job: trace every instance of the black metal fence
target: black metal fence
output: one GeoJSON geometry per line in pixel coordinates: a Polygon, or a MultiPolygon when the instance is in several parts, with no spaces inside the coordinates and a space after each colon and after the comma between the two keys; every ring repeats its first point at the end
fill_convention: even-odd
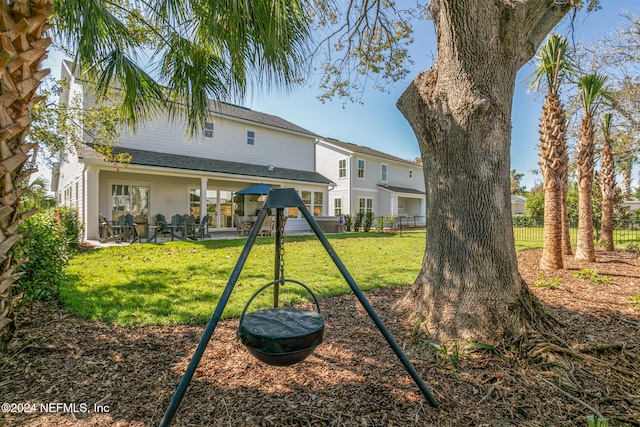
{"type": "MultiPolygon", "coordinates": [[[[526,217],[522,215],[517,215],[512,218],[514,237],[515,241],[520,242],[542,242],[543,238],[544,222],[542,217],[526,217]]],[[[640,219],[629,219],[625,220],[617,220],[614,225],[614,242],[617,244],[624,244],[629,242],[638,241],[640,238],[640,219]]],[[[575,244],[577,240],[577,220],[571,220],[569,224],[569,231],[572,243],[575,244]]],[[[594,237],[598,241],[600,232],[600,225],[598,221],[594,221],[594,237]]]]}

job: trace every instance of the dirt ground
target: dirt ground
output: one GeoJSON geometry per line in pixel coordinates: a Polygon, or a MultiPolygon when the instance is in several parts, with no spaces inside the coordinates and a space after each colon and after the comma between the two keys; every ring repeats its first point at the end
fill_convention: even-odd
{"type": "MultiPolygon", "coordinates": [[[[389,308],[406,288],[374,290],[365,294],[440,403],[439,408],[431,408],[371,320],[352,294],[320,301],[326,323],[324,343],[305,361],[290,367],[271,367],[252,358],[236,338],[237,319],[220,322],[177,412],[173,425],[185,426],[586,426],[586,415],[598,414],[611,420],[609,425],[640,426],[640,310],[629,301],[629,296],[640,294],[640,262],[633,254],[620,251],[610,254],[599,252],[596,264],[568,261],[568,268],[546,277],[560,279],[559,288],[537,287],[540,250],[530,250],[519,254],[520,273],[548,311],[563,325],[559,330],[565,345],[552,344],[527,350],[513,347],[478,351],[462,350],[457,364],[413,338],[411,327],[396,320],[389,308]],[[612,276],[608,284],[577,278],[572,274],[582,269],[596,269],[600,275],[612,276]]],[[[7,354],[0,356],[0,392],[2,407],[0,426],[158,426],[201,336],[204,326],[126,328],[75,318],[54,302],[38,302],[23,308],[19,318],[19,329],[7,354]]],[[[455,359],[455,351],[446,352],[455,359]]]]}

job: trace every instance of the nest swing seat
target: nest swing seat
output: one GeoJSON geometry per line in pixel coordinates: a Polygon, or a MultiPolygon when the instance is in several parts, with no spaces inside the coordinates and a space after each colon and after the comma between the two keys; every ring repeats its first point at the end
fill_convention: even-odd
{"type": "Polygon", "coordinates": [[[298,281],[280,278],[261,287],[249,300],[240,318],[238,333],[238,337],[252,355],[264,363],[274,366],[290,366],[303,360],[310,355],[323,340],[324,322],[317,298],[307,286],[298,281]],[[246,314],[251,303],[263,290],[275,285],[283,285],[287,283],[292,283],[303,287],[310,293],[316,306],[316,311],[291,307],[277,307],[259,310],[246,314]]]}

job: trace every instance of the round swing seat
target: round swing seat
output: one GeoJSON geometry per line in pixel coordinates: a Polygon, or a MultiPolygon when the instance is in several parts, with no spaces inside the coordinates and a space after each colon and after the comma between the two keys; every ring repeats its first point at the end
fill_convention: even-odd
{"type": "Polygon", "coordinates": [[[252,355],[264,363],[275,366],[288,366],[300,362],[310,355],[318,345],[322,343],[324,328],[324,321],[317,298],[307,286],[298,281],[281,278],[262,287],[250,298],[241,315],[238,330],[238,337],[252,355]],[[290,307],[277,307],[259,310],[248,314],[246,313],[252,301],[265,289],[276,284],[283,285],[288,283],[296,284],[306,289],[313,298],[317,311],[290,307]]]}
{"type": "Polygon", "coordinates": [[[323,340],[324,322],[323,316],[319,312],[289,307],[283,307],[255,311],[245,316],[239,330],[241,340],[251,354],[264,363],[275,366],[288,366],[300,362],[310,355],[323,340]]]}

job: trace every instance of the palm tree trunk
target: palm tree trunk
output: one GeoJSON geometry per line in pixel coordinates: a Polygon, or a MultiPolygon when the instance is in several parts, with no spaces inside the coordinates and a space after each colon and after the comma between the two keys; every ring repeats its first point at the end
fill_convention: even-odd
{"type": "Polygon", "coordinates": [[[614,210],[615,188],[615,167],[611,142],[609,135],[605,131],[604,139],[601,164],[602,162],[602,214],[600,240],[599,243],[608,251],[614,251],[613,231],[614,227],[614,210]]]}
{"type": "Polygon", "coordinates": [[[28,127],[31,121],[30,111],[41,98],[36,96],[35,92],[43,78],[48,74],[50,70],[40,70],[41,63],[46,57],[46,50],[52,40],[42,37],[47,25],[46,19],[53,14],[50,0],[18,0],[0,3],[0,30],[3,50],[0,54],[1,87],[0,98],[2,105],[0,109],[0,164],[4,172],[0,188],[0,256],[3,260],[0,284],[0,351],[5,351],[15,329],[15,319],[14,306],[22,298],[15,288],[15,282],[19,276],[15,270],[23,260],[17,260],[10,255],[11,250],[21,237],[17,232],[17,228],[24,218],[18,214],[19,202],[29,177],[35,170],[27,161],[35,144],[26,143],[25,138],[28,127]]]}
{"type": "Polygon", "coordinates": [[[580,140],[578,146],[578,157],[577,161],[578,169],[578,184],[579,190],[578,235],[575,259],[590,261],[595,261],[595,252],[593,222],[593,199],[592,195],[594,176],[594,129],[592,116],[587,114],[582,120],[580,140]]]}
{"type": "Polygon", "coordinates": [[[562,207],[563,167],[562,156],[567,155],[562,144],[565,135],[564,114],[559,98],[556,94],[548,92],[541,119],[540,132],[540,164],[542,172],[544,187],[544,227],[543,248],[540,266],[541,270],[563,269],[562,235],[562,223],[563,211],[562,207]]]}

